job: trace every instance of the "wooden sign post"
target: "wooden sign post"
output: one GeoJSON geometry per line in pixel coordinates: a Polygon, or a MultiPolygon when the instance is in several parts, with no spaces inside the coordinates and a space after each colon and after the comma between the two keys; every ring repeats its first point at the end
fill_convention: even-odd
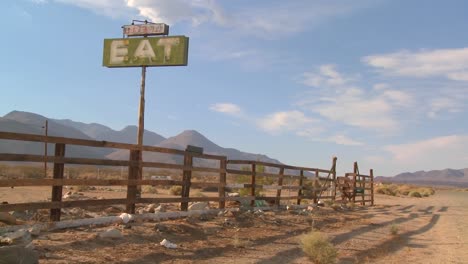
{"type": "MultiPolygon", "coordinates": [[[[153,23],[146,21],[133,20],[131,25],[122,26],[124,38],[116,39],[104,39],[103,66],[112,68],[117,67],[142,67],[141,77],[140,96],[138,119],[138,126],[137,141],[139,154],[137,154],[139,163],[137,179],[141,180],[143,175],[142,166],[142,157],[144,129],[145,95],[146,73],[147,67],[170,66],[186,66],[188,62],[188,48],[189,38],[184,36],[168,36],[169,28],[166,24],[160,23],[153,23]],[[148,37],[157,35],[159,37],[148,37]],[[134,24],[138,22],[142,24],[134,24]]],[[[141,198],[141,185],[137,185],[138,190],[135,198],[141,198]]],[[[134,204],[131,206],[127,206],[127,211],[134,213],[134,204]]],[[[134,174],[129,173],[129,178],[135,178],[134,174]]]]}

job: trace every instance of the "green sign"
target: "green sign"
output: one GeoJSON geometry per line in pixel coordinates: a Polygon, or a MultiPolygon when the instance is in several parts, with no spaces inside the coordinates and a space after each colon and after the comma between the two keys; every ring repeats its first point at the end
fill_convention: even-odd
{"type": "Polygon", "coordinates": [[[108,67],[130,67],[153,66],[186,66],[188,59],[188,50],[189,38],[184,36],[172,36],[168,37],[156,37],[136,38],[104,39],[103,66],[108,67]]]}

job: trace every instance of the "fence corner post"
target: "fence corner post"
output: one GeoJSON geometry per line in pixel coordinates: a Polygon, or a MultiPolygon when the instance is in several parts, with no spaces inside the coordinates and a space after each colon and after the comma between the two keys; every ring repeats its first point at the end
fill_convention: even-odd
{"type": "Polygon", "coordinates": [[[219,177],[219,185],[218,189],[219,203],[219,209],[224,209],[225,207],[225,196],[226,188],[225,190],[226,182],[226,178],[227,162],[227,158],[224,158],[220,160],[220,169],[221,171],[219,177]]]}
{"type": "Polygon", "coordinates": [[[252,170],[251,175],[251,196],[253,197],[250,203],[250,204],[252,207],[255,206],[255,201],[256,193],[255,195],[256,189],[256,165],[254,162],[251,167],[252,170]]]}
{"type": "Polygon", "coordinates": [[[193,157],[190,153],[186,152],[184,156],[184,162],[183,179],[183,183],[181,195],[182,200],[181,205],[181,211],[187,211],[188,209],[188,199],[190,195],[191,178],[192,174],[193,157]]]}
{"type": "Polygon", "coordinates": [[[284,167],[281,167],[279,173],[278,183],[278,187],[277,192],[276,199],[275,203],[278,208],[280,205],[282,189],[284,174],[284,167]]]}
{"type": "MultiPolygon", "coordinates": [[[[63,179],[64,173],[64,164],[65,163],[61,162],[54,161],[53,175],[53,179],[63,179]]],[[[59,185],[61,186],[52,186],[52,202],[60,202],[62,201],[62,197],[63,185],[59,185]]],[[[55,158],[63,158],[65,155],[65,144],[61,143],[57,143],[56,145],[55,143],[55,158]]],[[[53,221],[60,221],[61,213],[61,208],[53,208],[51,209],[50,210],[50,220],[53,221]]]]}
{"type": "Polygon", "coordinates": [[[371,206],[374,206],[374,176],[373,169],[370,169],[371,187],[371,206]]]}
{"type": "Polygon", "coordinates": [[[302,170],[300,170],[299,187],[298,194],[297,205],[300,205],[301,203],[302,192],[304,177],[304,171],[302,170]]]}
{"type": "Polygon", "coordinates": [[[128,178],[129,182],[127,185],[127,195],[126,212],[130,214],[134,214],[135,212],[135,202],[137,198],[138,187],[135,183],[131,183],[131,181],[136,181],[139,177],[140,169],[140,165],[136,163],[139,163],[141,159],[140,160],[141,151],[139,150],[130,150],[130,162],[128,172],[128,178]]]}

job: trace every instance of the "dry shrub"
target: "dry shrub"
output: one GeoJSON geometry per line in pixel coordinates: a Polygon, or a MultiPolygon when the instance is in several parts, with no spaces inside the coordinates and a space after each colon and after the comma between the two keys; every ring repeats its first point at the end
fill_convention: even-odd
{"type": "Polygon", "coordinates": [[[399,228],[397,224],[393,223],[390,228],[390,233],[393,235],[397,235],[399,230],[399,228]]]}
{"type": "Polygon", "coordinates": [[[170,186],[169,193],[172,195],[181,195],[182,191],[182,186],[172,186],[171,188],[170,186]]]}
{"type": "Polygon", "coordinates": [[[157,188],[152,186],[146,185],[144,187],[143,185],[142,191],[143,193],[147,193],[156,194],[158,193],[157,188]]]}
{"type": "Polygon", "coordinates": [[[417,191],[413,191],[409,193],[410,198],[411,197],[415,197],[420,198],[423,196],[417,191]]]}
{"type": "Polygon", "coordinates": [[[306,234],[301,237],[301,243],[302,249],[306,255],[308,255],[311,260],[315,263],[322,264],[327,264],[336,263],[337,253],[337,249],[329,242],[327,237],[323,234],[319,232],[315,231],[311,231],[310,233],[306,234]]]}

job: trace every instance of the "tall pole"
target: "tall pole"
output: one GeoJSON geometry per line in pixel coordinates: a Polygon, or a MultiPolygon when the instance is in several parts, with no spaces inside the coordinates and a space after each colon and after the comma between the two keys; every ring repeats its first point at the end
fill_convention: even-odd
{"type": "Polygon", "coordinates": [[[46,179],[47,175],[47,145],[48,129],[48,120],[45,120],[45,127],[44,125],[45,131],[45,137],[44,154],[44,176],[46,179]]]}
{"type": "MultiPolygon", "coordinates": [[[[144,120],[145,98],[145,88],[146,70],[146,66],[142,66],[141,83],[140,93],[139,114],[139,122],[137,138],[137,142],[139,149],[139,158],[138,175],[138,179],[141,180],[143,175],[142,166],[142,148],[143,144],[144,126],[144,120]]],[[[138,185],[137,190],[137,194],[138,198],[141,197],[141,185],[138,185]]]]}

